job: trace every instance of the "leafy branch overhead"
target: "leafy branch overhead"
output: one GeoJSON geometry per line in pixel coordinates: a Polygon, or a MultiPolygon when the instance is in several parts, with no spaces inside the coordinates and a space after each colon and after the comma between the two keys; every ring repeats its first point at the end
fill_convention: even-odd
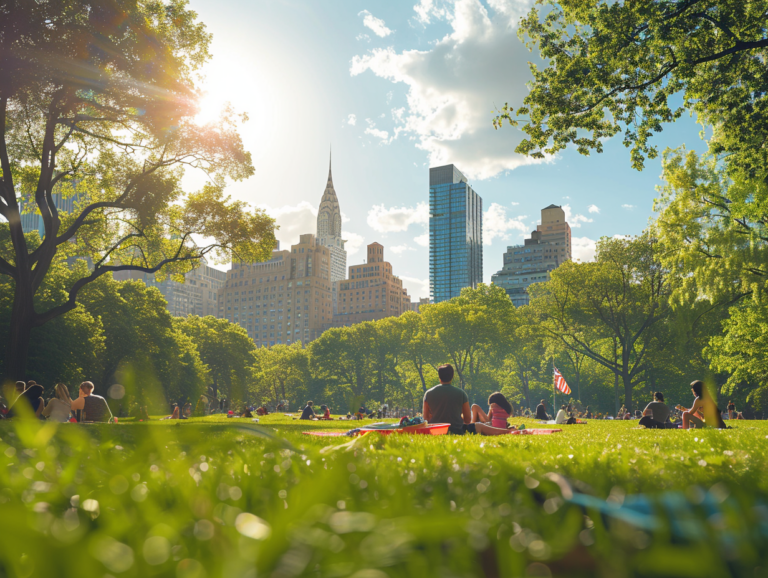
{"type": "Polygon", "coordinates": [[[520,127],[526,135],[515,151],[536,158],[554,154],[573,144],[582,155],[602,151],[602,141],[622,132],[624,145],[631,148],[632,166],[642,170],[646,158],[655,158],[659,153],[650,138],[690,109],[701,123],[716,127],[710,146],[714,154],[727,154],[733,167],[745,171],[752,178],[765,169],[768,153],[764,145],[768,132],[766,124],[768,77],[765,73],[768,44],[768,0],[641,0],[629,2],[570,0],[537,0],[538,6],[520,21],[518,35],[532,51],[536,47],[547,63],[543,70],[531,63],[533,78],[529,93],[518,110],[505,104],[493,121],[497,130],[506,123],[520,127]]]}
{"type": "Polygon", "coordinates": [[[202,126],[195,123],[200,66],[209,58],[210,36],[185,1],[97,0],[86,3],[64,0],[57,2],[8,2],[0,6],[0,214],[7,222],[12,251],[0,257],[0,272],[14,279],[17,298],[10,342],[26,341],[29,329],[20,330],[17,323],[34,328],[75,307],[79,290],[105,273],[130,270],[161,274],[181,274],[194,268],[201,259],[259,261],[267,259],[274,245],[274,221],[263,212],[231,199],[223,192],[227,182],[246,179],[254,173],[250,154],[245,150],[237,129],[247,118],[225,108],[218,121],[202,126]],[[89,259],[93,266],[89,273],[74,281],[64,302],[43,311],[34,310],[32,299],[55,260],[75,256],[89,259]],[[32,248],[21,231],[21,212],[39,213],[42,223],[42,242],[32,248]],[[206,177],[207,183],[197,192],[186,191],[181,181],[190,169],[206,177]],[[71,210],[64,211],[53,196],[71,200],[71,210]]]}

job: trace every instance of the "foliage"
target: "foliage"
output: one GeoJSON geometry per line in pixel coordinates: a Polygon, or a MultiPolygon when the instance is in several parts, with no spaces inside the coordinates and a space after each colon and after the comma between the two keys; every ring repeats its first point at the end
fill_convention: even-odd
{"type": "Polygon", "coordinates": [[[96,0],[89,2],[9,2],[0,7],[0,214],[9,223],[11,251],[0,256],[0,273],[14,280],[14,300],[8,342],[6,372],[11,376],[24,374],[31,330],[75,308],[81,289],[106,273],[125,270],[179,274],[191,270],[203,257],[255,261],[267,259],[275,243],[273,220],[264,213],[228,198],[223,191],[227,180],[241,180],[254,174],[249,153],[244,149],[236,128],[243,119],[226,109],[218,122],[202,126],[195,124],[198,70],[207,59],[210,36],[184,1],[96,0]],[[89,258],[93,266],[70,281],[62,298],[41,308],[33,299],[57,256],[89,258]],[[40,245],[30,246],[21,231],[21,212],[40,214],[44,231],[40,245]],[[203,171],[210,181],[199,191],[187,192],[181,187],[185,169],[203,171]],[[74,202],[73,211],[58,210],[55,195],[74,202]]]}
{"type": "Polygon", "coordinates": [[[683,0],[644,0],[629,2],[569,0],[537,0],[545,9],[534,8],[520,23],[519,34],[531,49],[537,48],[547,65],[541,70],[530,64],[534,80],[522,106],[516,112],[506,104],[493,122],[498,129],[506,121],[516,126],[522,121],[526,137],[515,150],[540,159],[573,144],[581,154],[602,150],[602,141],[623,131],[624,146],[632,147],[632,165],[641,170],[646,157],[655,158],[658,153],[650,138],[690,109],[702,123],[716,127],[710,146],[715,155],[727,155],[733,168],[752,178],[766,175],[768,152],[763,145],[768,135],[768,124],[764,121],[768,110],[768,78],[765,74],[767,39],[766,0],[683,0]],[[684,100],[678,107],[672,103],[679,92],[684,100]]]}
{"type": "Polygon", "coordinates": [[[339,427],[342,423],[300,423],[281,416],[261,417],[259,425],[214,416],[197,420],[99,426],[0,423],[0,574],[11,576],[155,576],[338,575],[365,577],[517,576],[690,576],[693,567],[697,576],[751,576],[768,562],[765,533],[754,530],[766,521],[763,504],[768,496],[767,432],[764,422],[740,422],[734,430],[672,431],[636,430],[633,423],[592,421],[549,436],[507,436],[503,438],[415,436],[362,437],[346,450],[330,448],[350,441],[302,436],[300,430],[339,427]],[[566,480],[582,491],[611,502],[606,514],[574,504],[566,480]],[[647,498],[657,526],[642,524],[649,519],[637,513],[617,518],[637,493],[647,498]],[[697,530],[679,537],[685,527],[697,530]]]}

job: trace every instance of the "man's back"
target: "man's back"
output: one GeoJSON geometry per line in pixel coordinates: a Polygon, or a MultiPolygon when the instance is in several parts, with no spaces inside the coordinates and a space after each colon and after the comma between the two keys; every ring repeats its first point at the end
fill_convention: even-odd
{"type": "Polygon", "coordinates": [[[652,414],[652,418],[656,421],[661,423],[665,423],[669,415],[670,411],[668,406],[662,402],[658,401],[651,401],[646,408],[650,410],[652,414]]]}
{"type": "Polygon", "coordinates": [[[430,423],[446,423],[450,424],[450,431],[457,433],[462,433],[464,424],[463,413],[463,409],[464,403],[468,403],[468,397],[465,391],[450,384],[441,384],[432,388],[425,393],[424,400],[427,404],[431,413],[430,423]]]}
{"type": "Polygon", "coordinates": [[[537,419],[543,420],[547,420],[548,418],[545,407],[543,404],[539,404],[536,408],[536,412],[535,417],[537,419]]]}
{"type": "Polygon", "coordinates": [[[92,394],[83,398],[83,406],[86,421],[101,422],[107,422],[112,416],[111,412],[104,397],[92,394]]]}

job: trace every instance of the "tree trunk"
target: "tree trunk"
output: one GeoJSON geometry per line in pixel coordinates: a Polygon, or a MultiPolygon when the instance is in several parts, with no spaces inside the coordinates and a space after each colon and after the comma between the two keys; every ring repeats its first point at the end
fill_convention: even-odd
{"type": "Polygon", "coordinates": [[[631,376],[624,374],[623,379],[625,401],[625,405],[627,412],[632,413],[632,391],[633,387],[631,381],[631,376]]]}
{"type": "Polygon", "coordinates": [[[422,385],[423,391],[425,394],[427,390],[423,371],[423,364],[421,363],[417,363],[416,366],[422,385]]]}
{"type": "Polygon", "coordinates": [[[620,409],[619,402],[619,374],[615,371],[615,381],[614,385],[615,395],[615,412],[617,418],[620,409]]]}
{"type": "Polygon", "coordinates": [[[30,292],[20,287],[20,283],[16,282],[13,308],[10,321],[10,331],[8,343],[6,347],[5,380],[12,381],[25,380],[34,315],[33,298],[30,292]]]}

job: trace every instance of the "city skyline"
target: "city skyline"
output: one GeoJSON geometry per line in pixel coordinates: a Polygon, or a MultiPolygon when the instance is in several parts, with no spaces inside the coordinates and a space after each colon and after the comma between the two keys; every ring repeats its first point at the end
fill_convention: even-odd
{"type": "MultiPolygon", "coordinates": [[[[535,226],[541,208],[550,204],[563,205],[573,229],[573,259],[589,259],[598,238],[639,234],[648,222],[660,175],[661,158],[649,160],[643,173],[631,169],[629,153],[618,136],[604,142],[604,153],[585,157],[569,149],[545,163],[533,164],[513,151],[522,134],[509,126],[495,132],[492,125],[493,112],[507,102],[518,107],[530,76],[526,62],[535,58],[517,38],[517,18],[528,10],[532,2],[458,0],[438,3],[330,2],[257,3],[193,0],[191,5],[213,35],[211,63],[205,68],[207,96],[203,101],[202,118],[210,118],[227,101],[251,118],[241,131],[246,149],[252,152],[256,176],[228,187],[231,196],[268,209],[281,227],[277,235],[286,247],[298,241],[299,234],[313,231],[317,215],[317,201],[326,179],[329,143],[334,147],[334,182],[340,201],[349,262],[362,261],[367,243],[382,242],[413,299],[428,296],[428,168],[452,163],[459,166],[484,199],[484,282],[499,269],[506,247],[521,243],[535,226]]],[[[685,115],[653,139],[659,150],[684,143],[700,152],[705,149],[695,120],[685,115]]],[[[190,189],[197,183],[189,174],[190,189]]]]}

